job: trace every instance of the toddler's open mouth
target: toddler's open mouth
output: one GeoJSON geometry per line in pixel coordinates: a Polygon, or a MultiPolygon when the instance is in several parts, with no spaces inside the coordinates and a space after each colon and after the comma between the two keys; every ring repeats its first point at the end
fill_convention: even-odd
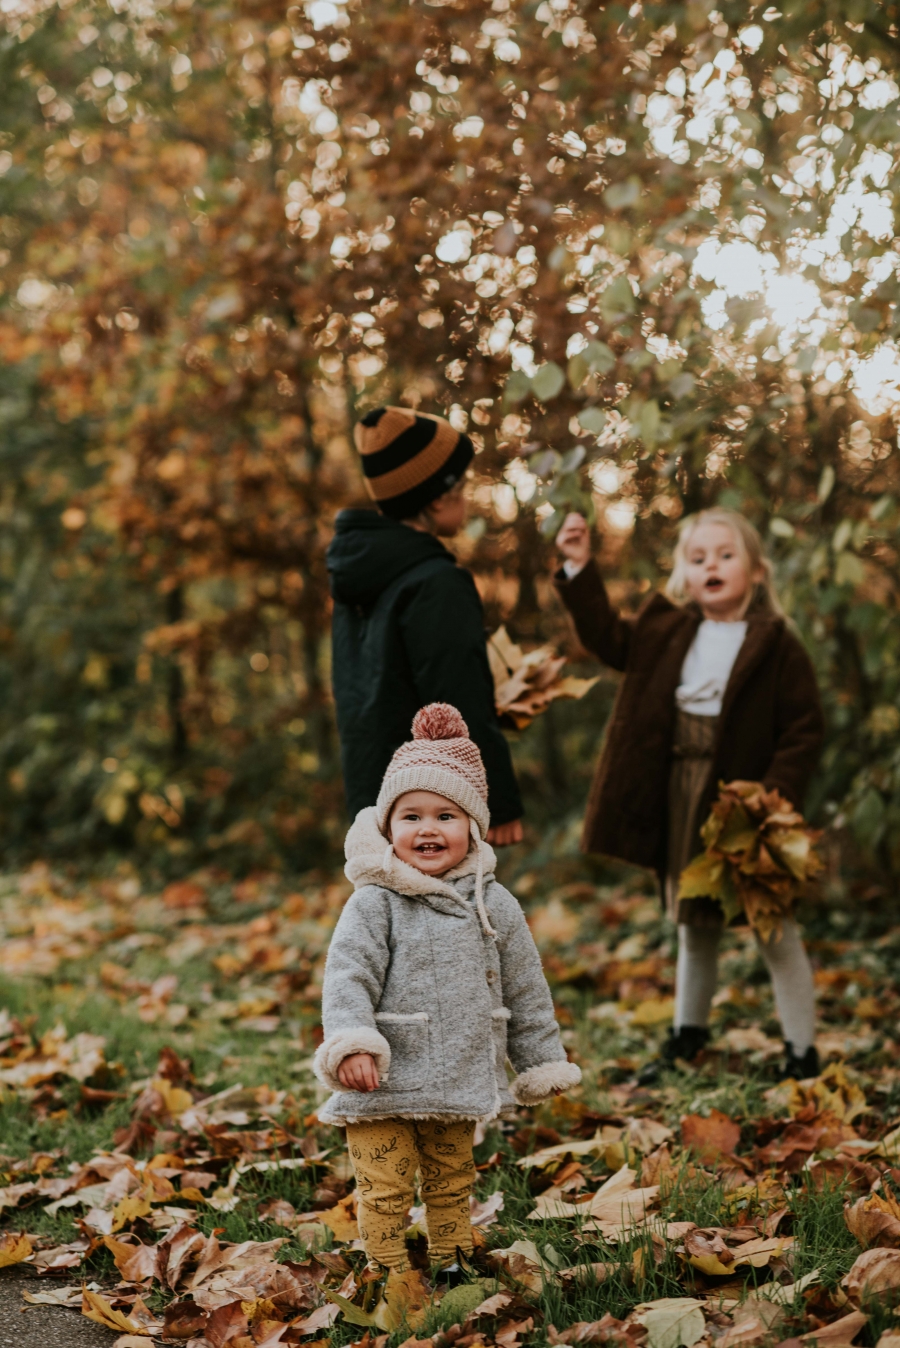
{"type": "Polygon", "coordinates": [[[416,845],[414,850],[419,854],[423,856],[436,856],[447,850],[443,843],[433,842],[435,843],[428,842],[416,845]]]}
{"type": "Polygon", "coordinates": [[[724,583],[721,578],[714,577],[706,580],[704,587],[708,590],[716,590],[722,587],[724,583]]]}

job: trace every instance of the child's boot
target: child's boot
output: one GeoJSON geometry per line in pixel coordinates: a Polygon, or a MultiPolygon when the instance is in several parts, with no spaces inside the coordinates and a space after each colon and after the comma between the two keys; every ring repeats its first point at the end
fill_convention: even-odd
{"type": "Polygon", "coordinates": [[[638,1073],[637,1080],[639,1085],[652,1085],[656,1083],[664,1071],[673,1069],[679,1059],[692,1064],[706,1046],[711,1035],[707,1027],[685,1025],[676,1030],[670,1029],[659,1056],[651,1061],[638,1073]]]}
{"type": "Polygon", "coordinates": [[[786,1056],[784,1062],[779,1070],[779,1080],[786,1080],[792,1078],[796,1080],[802,1080],[819,1076],[820,1071],[820,1062],[818,1052],[814,1044],[810,1045],[802,1056],[798,1055],[789,1041],[785,1041],[786,1056]]]}

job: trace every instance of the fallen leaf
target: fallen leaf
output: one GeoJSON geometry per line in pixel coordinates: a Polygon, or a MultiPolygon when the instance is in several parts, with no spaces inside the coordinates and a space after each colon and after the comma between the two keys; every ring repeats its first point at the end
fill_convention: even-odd
{"type": "Polygon", "coordinates": [[[17,1235],[6,1231],[0,1238],[0,1268],[21,1263],[30,1258],[32,1251],[32,1246],[30,1240],[24,1233],[17,1235]]]}
{"type": "Polygon", "coordinates": [[[705,1333],[705,1320],[702,1308],[704,1303],[693,1298],[665,1298],[640,1306],[635,1313],[635,1319],[647,1328],[649,1348],[691,1348],[705,1333]]]}
{"type": "Polygon", "coordinates": [[[875,1246],[895,1248],[900,1246],[900,1205],[889,1195],[871,1193],[845,1208],[845,1221],[850,1231],[864,1247],[875,1246]]]}
{"type": "Polygon", "coordinates": [[[332,1208],[315,1214],[319,1221],[328,1227],[333,1233],[335,1240],[346,1243],[359,1239],[359,1230],[357,1220],[353,1213],[355,1199],[353,1193],[332,1208]]]}
{"type": "Polygon", "coordinates": [[[430,1300],[429,1292],[418,1269],[410,1269],[402,1273],[391,1270],[388,1275],[383,1296],[375,1310],[374,1323],[378,1328],[386,1332],[392,1332],[405,1323],[411,1329],[416,1330],[425,1319],[430,1300]]]}
{"type": "Polygon", "coordinates": [[[624,1330],[624,1323],[607,1313],[601,1320],[592,1322],[576,1322],[560,1332],[551,1324],[547,1325],[547,1338],[550,1344],[594,1344],[617,1345],[621,1348],[631,1344],[632,1340],[628,1338],[624,1330]]]}
{"type": "Polygon", "coordinates": [[[900,1288],[900,1251],[886,1248],[873,1248],[865,1251],[859,1255],[849,1271],[842,1280],[841,1284],[851,1301],[859,1306],[864,1299],[871,1296],[900,1288]]]}
{"type": "Polygon", "coordinates": [[[631,1025],[648,1027],[671,1022],[674,1016],[675,1004],[674,998],[653,998],[645,1000],[637,1005],[631,1015],[631,1025]]]}
{"type": "Polygon", "coordinates": [[[78,1285],[43,1289],[33,1293],[29,1291],[23,1292],[23,1299],[30,1304],[39,1305],[52,1305],[76,1308],[80,1309],[82,1304],[82,1287],[78,1285]]]}
{"type": "Polygon", "coordinates": [[[466,1319],[471,1319],[481,1316],[495,1316],[502,1310],[511,1303],[513,1299],[510,1293],[501,1290],[483,1301],[470,1312],[466,1319]]]}
{"type": "Polygon", "coordinates": [[[98,1293],[92,1291],[85,1286],[82,1290],[82,1300],[81,1311],[83,1316],[107,1328],[121,1330],[140,1336],[141,1328],[132,1321],[129,1317],[114,1309],[107,1300],[98,1293]]]}
{"type": "Polygon", "coordinates": [[[504,1195],[502,1191],[498,1190],[483,1202],[476,1200],[474,1195],[470,1196],[470,1218],[472,1226],[484,1228],[494,1224],[498,1214],[504,1209],[504,1195]]]}
{"type": "Polygon", "coordinates": [[[723,1156],[729,1156],[734,1153],[740,1139],[740,1126],[726,1115],[713,1108],[708,1117],[695,1114],[684,1116],[681,1121],[681,1131],[683,1146],[695,1152],[701,1162],[713,1164],[723,1156]]]}
{"type": "Polygon", "coordinates": [[[816,1342],[829,1348],[840,1348],[852,1344],[853,1340],[868,1322],[868,1316],[860,1312],[851,1313],[821,1327],[800,1336],[802,1342],[816,1342]]]}
{"type": "Polygon", "coordinates": [[[622,1128],[599,1130],[593,1138],[585,1141],[568,1140],[520,1158],[516,1163],[521,1168],[534,1168],[549,1169],[560,1164],[567,1158],[577,1158],[592,1155],[603,1155],[611,1140],[619,1140],[622,1135],[622,1128]],[[614,1133],[614,1139],[610,1138],[609,1133],[614,1133]]]}

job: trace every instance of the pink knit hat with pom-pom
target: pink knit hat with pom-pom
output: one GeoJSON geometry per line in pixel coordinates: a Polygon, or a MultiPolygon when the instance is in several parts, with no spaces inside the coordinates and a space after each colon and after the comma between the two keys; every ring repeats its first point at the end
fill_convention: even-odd
{"type": "Polygon", "coordinates": [[[376,803],[376,816],[379,829],[384,832],[393,803],[402,795],[413,790],[431,791],[454,802],[477,823],[482,839],[486,836],[490,821],[487,780],[479,749],[469,736],[468,728],[457,708],[445,703],[432,703],[418,711],[412,726],[413,740],[403,744],[397,749],[385,774],[376,803]]]}

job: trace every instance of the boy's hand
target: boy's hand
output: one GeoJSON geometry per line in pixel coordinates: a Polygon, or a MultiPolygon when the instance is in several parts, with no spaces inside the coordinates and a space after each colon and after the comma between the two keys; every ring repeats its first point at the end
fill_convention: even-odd
{"type": "Polygon", "coordinates": [[[379,1076],[373,1056],[366,1053],[357,1053],[349,1056],[342,1061],[338,1069],[337,1075],[342,1084],[348,1089],[367,1093],[377,1089],[379,1085],[379,1076]]]}
{"type": "Polygon", "coordinates": [[[590,532],[585,518],[576,511],[567,515],[556,538],[556,546],[563,557],[582,568],[590,559],[591,554],[590,539],[590,532]]]}
{"type": "Polygon", "coordinates": [[[517,820],[491,827],[487,834],[486,841],[493,846],[504,846],[516,844],[523,840],[523,828],[521,820],[517,820]]]}

